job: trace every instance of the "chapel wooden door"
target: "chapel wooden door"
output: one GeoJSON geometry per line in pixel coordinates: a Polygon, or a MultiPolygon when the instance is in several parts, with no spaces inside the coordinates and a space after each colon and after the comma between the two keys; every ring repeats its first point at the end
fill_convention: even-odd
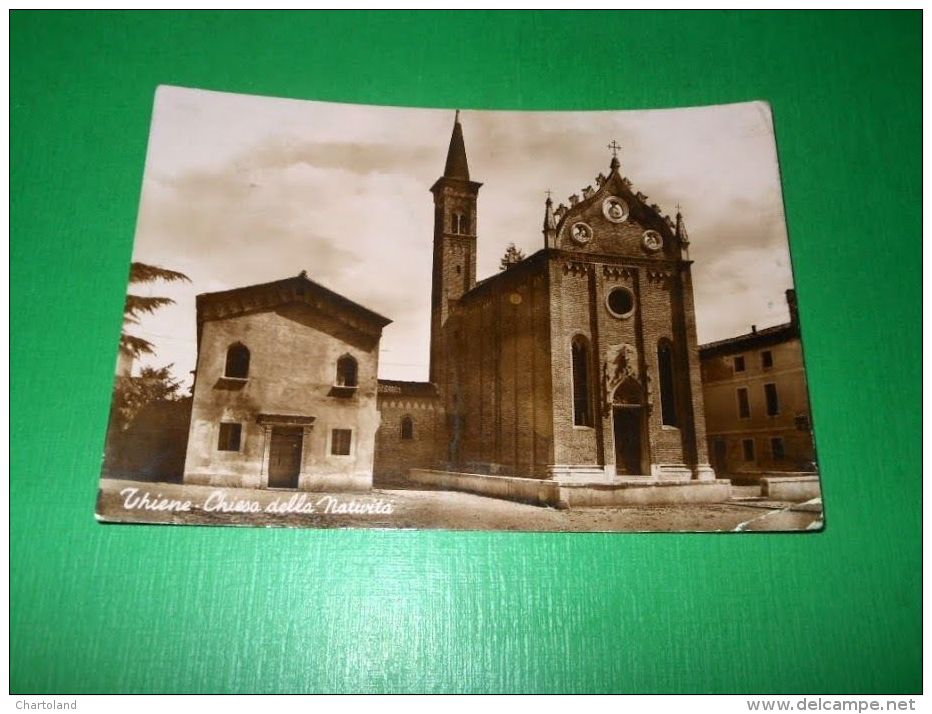
{"type": "Polygon", "coordinates": [[[269,457],[268,484],[269,488],[297,488],[302,456],[303,432],[302,427],[272,427],[269,457]]]}

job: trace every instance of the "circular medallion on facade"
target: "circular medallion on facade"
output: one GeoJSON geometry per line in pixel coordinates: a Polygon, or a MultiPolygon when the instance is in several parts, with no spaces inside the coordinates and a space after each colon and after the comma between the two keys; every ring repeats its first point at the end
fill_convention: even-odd
{"type": "Polygon", "coordinates": [[[610,221],[614,223],[621,223],[627,219],[629,212],[628,205],[620,198],[613,196],[609,196],[603,201],[602,208],[604,216],[610,221]]]}
{"type": "Polygon", "coordinates": [[[586,244],[592,239],[592,230],[590,226],[583,222],[577,222],[572,225],[571,230],[571,236],[573,240],[580,244],[586,244]]]}
{"type": "Polygon", "coordinates": [[[627,318],[634,312],[635,304],[634,295],[631,290],[625,287],[616,287],[609,292],[606,298],[606,305],[609,311],[614,317],[621,318],[627,318]]]}
{"type": "Polygon", "coordinates": [[[643,233],[642,242],[645,249],[651,252],[655,252],[661,249],[663,242],[661,234],[654,230],[648,230],[643,233]]]}

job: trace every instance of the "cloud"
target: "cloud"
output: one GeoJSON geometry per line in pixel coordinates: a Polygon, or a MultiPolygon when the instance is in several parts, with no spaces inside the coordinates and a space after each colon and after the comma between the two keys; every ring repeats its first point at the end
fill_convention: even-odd
{"type": "MultiPolygon", "coordinates": [[[[161,87],[157,96],[133,258],[185,271],[193,284],[151,288],[176,298],[177,305],[160,311],[141,325],[159,346],[158,365],[173,360],[181,373],[194,368],[194,294],[274,280],[307,270],[312,279],[394,320],[382,337],[381,377],[423,380],[427,375],[433,205],[428,189],[442,171],[452,124],[452,112],[305,102],[161,87]]],[[[513,241],[529,255],[543,246],[540,231],[545,190],[552,190],[558,204],[608,170],[610,140],[621,143],[622,172],[670,214],[681,204],[690,230],[699,337],[703,342],[746,331],[750,325],[781,321],[782,293],[791,284],[778,171],[769,108],[760,103],[694,109],[635,112],[464,112],[462,116],[471,177],[483,183],[479,196],[478,278],[494,274],[507,244],[513,241]]]]}
{"type": "Polygon", "coordinates": [[[404,147],[388,143],[358,142],[317,142],[313,141],[297,142],[280,139],[274,139],[243,158],[243,162],[262,169],[286,168],[302,164],[324,169],[333,169],[361,175],[376,173],[394,173],[398,171],[416,172],[418,167],[426,170],[436,158],[437,150],[422,146],[404,147]]]}

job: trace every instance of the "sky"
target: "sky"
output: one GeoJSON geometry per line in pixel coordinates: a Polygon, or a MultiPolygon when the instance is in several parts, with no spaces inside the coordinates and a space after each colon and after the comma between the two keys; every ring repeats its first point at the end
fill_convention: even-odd
{"type": "MultiPolygon", "coordinates": [[[[429,188],[442,173],[454,117],[453,109],[409,109],[292,100],[160,86],[155,99],[132,260],[182,271],[191,283],[130,285],[134,294],[166,296],[176,300],[127,330],[155,343],[157,354],[140,359],[135,367],[172,365],[174,375],[189,386],[196,359],[195,295],[291,277],[306,269],[309,278],[393,320],[381,339],[379,376],[384,379],[427,380],[433,204],[429,188]]],[[[499,260],[512,241],[528,255],[544,247],[541,231],[546,190],[558,205],[609,171],[609,142],[618,141],[622,174],[671,216],[680,205],[690,237],[699,343],[718,340],[789,320],[784,294],[792,280],[772,118],[768,104],[755,102],[707,107],[607,112],[461,112],[471,179],[483,183],[478,200],[478,280],[497,272],[499,260]]]]}

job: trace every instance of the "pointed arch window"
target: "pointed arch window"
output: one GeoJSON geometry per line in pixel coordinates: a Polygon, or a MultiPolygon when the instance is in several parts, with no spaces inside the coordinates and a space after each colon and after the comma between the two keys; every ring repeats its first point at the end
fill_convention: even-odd
{"type": "Polygon", "coordinates": [[[341,387],[358,387],[358,365],[356,359],[349,355],[344,355],[337,360],[336,386],[341,387]]]}
{"type": "Polygon", "coordinates": [[[250,351],[243,343],[236,342],[227,349],[225,365],[224,376],[228,378],[239,379],[248,379],[250,359],[250,351]]]}
{"type": "Polygon", "coordinates": [[[660,390],[662,424],[666,426],[679,427],[679,422],[676,395],[673,348],[669,340],[663,339],[658,344],[658,366],[660,390]]]}
{"type": "Polygon", "coordinates": [[[575,426],[591,427],[593,426],[590,371],[590,353],[588,340],[581,335],[577,335],[572,342],[572,374],[573,396],[573,417],[575,426]]]}
{"type": "Polygon", "coordinates": [[[414,437],[414,423],[412,417],[406,414],[401,421],[401,440],[412,440],[414,437]]]}

